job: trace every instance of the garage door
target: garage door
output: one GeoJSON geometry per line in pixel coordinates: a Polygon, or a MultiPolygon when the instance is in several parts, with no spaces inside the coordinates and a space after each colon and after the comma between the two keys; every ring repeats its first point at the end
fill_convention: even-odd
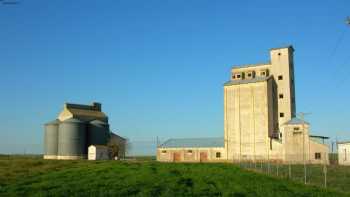
{"type": "Polygon", "coordinates": [[[207,152],[200,152],[200,161],[203,162],[207,161],[208,159],[208,157],[207,152]]]}
{"type": "Polygon", "coordinates": [[[181,157],[180,153],[176,152],[173,154],[173,161],[176,162],[181,161],[181,157]]]}

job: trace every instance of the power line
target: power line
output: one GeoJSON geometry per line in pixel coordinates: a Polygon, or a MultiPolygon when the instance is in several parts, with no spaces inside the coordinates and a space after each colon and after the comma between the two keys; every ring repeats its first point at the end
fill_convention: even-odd
{"type": "MultiPolygon", "coordinates": [[[[344,63],[340,65],[338,72],[341,72],[342,71],[344,67],[346,67],[347,64],[350,63],[350,56],[343,62],[344,63]]],[[[337,83],[340,87],[344,81],[347,77],[346,75],[345,77],[337,78],[338,79],[338,83],[337,83]]],[[[346,21],[345,22],[350,28],[350,17],[347,17],[346,21]]]]}
{"type": "Polygon", "coordinates": [[[345,30],[344,28],[337,40],[335,46],[331,52],[329,57],[329,61],[327,62],[331,63],[333,59],[335,54],[336,54],[336,52],[338,49],[340,44],[343,40],[345,34],[345,30]]]}

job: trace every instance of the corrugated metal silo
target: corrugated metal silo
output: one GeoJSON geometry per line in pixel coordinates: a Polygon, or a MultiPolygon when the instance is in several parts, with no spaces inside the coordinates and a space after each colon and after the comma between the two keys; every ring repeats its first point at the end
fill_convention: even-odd
{"type": "Polygon", "coordinates": [[[77,159],[86,158],[87,154],[87,128],[85,123],[84,122],[77,119],[72,118],[63,121],[59,124],[58,135],[58,159],[77,159]]]}
{"type": "Polygon", "coordinates": [[[109,124],[100,120],[92,120],[94,121],[90,121],[90,123],[88,126],[88,146],[93,145],[106,145],[108,141],[109,135],[109,124]]]}
{"type": "Polygon", "coordinates": [[[45,129],[44,138],[44,159],[55,159],[57,158],[58,150],[58,132],[59,120],[55,120],[50,122],[49,122],[44,125],[45,129]]]}

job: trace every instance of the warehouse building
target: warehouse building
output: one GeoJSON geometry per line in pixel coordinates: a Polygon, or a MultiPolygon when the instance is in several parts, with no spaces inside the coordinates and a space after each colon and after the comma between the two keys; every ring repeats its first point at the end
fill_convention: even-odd
{"type": "Polygon", "coordinates": [[[159,161],[170,162],[203,162],[218,161],[225,160],[225,153],[224,142],[223,138],[189,138],[185,139],[170,139],[158,147],[157,157],[159,161]]]}
{"type": "MultiPolygon", "coordinates": [[[[329,148],[314,137],[310,137],[309,129],[310,124],[296,117],[294,62],[293,60],[294,50],[292,46],[288,46],[281,48],[274,48],[270,50],[270,61],[266,63],[234,66],[231,70],[230,80],[224,84],[224,138],[221,140],[224,142],[221,160],[236,161],[269,161],[302,163],[305,161],[309,163],[328,163],[328,156],[329,148]]],[[[167,147],[167,142],[158,147],[157,157],[159,161],[178,161],[179,155],[183,154],[184,148],[192,148],[183,146],[181,151],[177,152],[171,147],[167,147]],[[170,156],[162,157],[162,152],[171,154],[170,156]]],[[[216,158],[209,157],[208,160],[216,161],[216,158]]],[[[197,150],[202,142],[197,141],[197,150]]]]}
{"type": "MultiPolygon", "coordinates": [[[[85,105],[66,103],[62,112],[61,112],[56,120],[49,122],[45,124],[44,147],[44,159],[87,159],[88,147],[92,145],[98,145],[107,146],[116,142],[110,142],[111,135],[118,136],[109,131],[108,117],[101,111],[101,103],[94,103],[91,105],[85,105]]],[[[113,145],[120,147],[120,150],[125,150],[125,142],[119,141],[118,144],[113,145]]],[[[120,152],[121,156],[126,154],[120,152]]]]}

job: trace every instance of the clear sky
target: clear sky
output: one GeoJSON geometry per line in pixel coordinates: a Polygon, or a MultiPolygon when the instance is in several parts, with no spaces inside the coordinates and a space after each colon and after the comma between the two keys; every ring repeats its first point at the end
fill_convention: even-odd
{"type": "Polygon", "coordinates": [[[296,101],[298,112],[311,112],[307,119],[312,125],[312,133],[350,140],[349,111],[350,91],[349,87],[350,57],[350,26],[345,25],[345,18],[350,15],[350,0],[302,1],[266,1],[158,0],[136,1],[130,0],[120,1],[18,0],[18,4],[5,5],[0,2],[0,102],[0,153],[42,152],[43,132],[43,124],[56,118],[65,102],[88,104],[94,101],[101,102],[103,110],[108,114],[112,130],[140,144],[155,141],[157,135],[162,140],[172,137],[223,137],[223,83],[229,80],[231,65],[265,62],[269,61],[269,49],[293,44],[295,51],[296,101]]]}

